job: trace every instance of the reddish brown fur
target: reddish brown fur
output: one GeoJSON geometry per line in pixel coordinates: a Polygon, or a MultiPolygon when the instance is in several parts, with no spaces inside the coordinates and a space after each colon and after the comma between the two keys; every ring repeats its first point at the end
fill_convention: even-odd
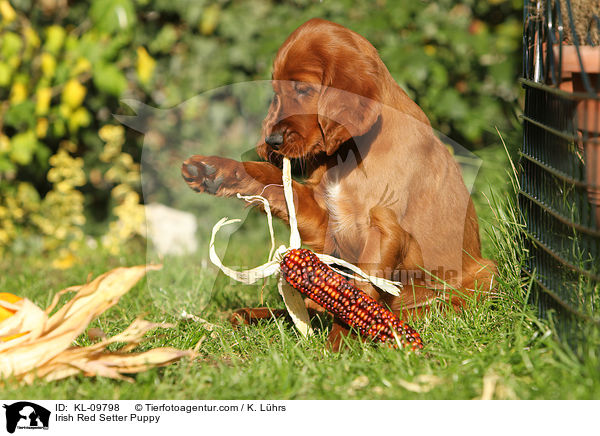
{"type": "MultiPolygon", "coordinates": [[[[437,139],[426,116],[393,79],[372,45],[363,37],[339,25],[320,19],[312,19],[293,32],[280,48],[274,62],[273,75],[275,96],[263,124],[263,138],[276,132],[283,133],[283,144],[276,151],[262,139],[257,144],[257,152],[267,161],[276,162],[282,155],[303,160],[307,177],[305,183],[293,183],[299,229],[303,242],[314,250],[343,258],[374,274],[388,278],[401,278],[405,285],[401,296],[382,295],[370,285],[357,284],[370,295],[387,303],[396,314],[408,309],[418,313],[438,296],[459,308],[465,301],[458,294],[472,295],[475,288],[490,291],[496,269],[492,262],[481,257],[477,216],[457,165],[445,146],[437,139]],[[456,291],[448,297],[431,276],[421,273],[423,269],[430,271],[454,271],[443,277],[456,291]]],[[[194,190],[224,196],[261,194],[268,198],[274,214],[287,221],[287,211],[281,186],[281,176],[281,169],[269,162],[240,162],[218,157],[193,156],[182,165],[183,176],[194,190]]]]}

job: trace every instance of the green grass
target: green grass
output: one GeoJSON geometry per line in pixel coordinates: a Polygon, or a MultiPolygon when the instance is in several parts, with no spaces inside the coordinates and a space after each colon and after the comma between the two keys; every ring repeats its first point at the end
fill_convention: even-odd
{"type": "MultiPolygon", "coordinates": [[[[298,399],[474,399],[482,397],[500,399],[600,399],[600,362],[597,344],[591,344],[584,358],[579,358],[557,339],[548,323],[537,319],[535,309],[527,304],[528,284],[521,278],[520,265],[519,221],[511,195],[488,195],[489,203],[478,202],[479,211],[484,209],[487,250],[498,262],[500,270],[498,298],[468,305],[460,315],[437,306],[427,317],[409,321],[420,333],[426,345],[421,354],[409,353],[350,339],[341,353],[327,351],[326,338],[331,321],[327,316],[313,319],[317,334],[308,340],[299,337],[292,325],[282,319],[236,329],[231,327],[226,318],[234,308],[260,305],[261,294],[266,305],[275,308],[283,307],[272,280],[265,287],[234,284],[220,276],[215,281],[214,269],[203,264],[200,258],[167,259],[163,271],[153,272],[90,326],[102,328],[109,336],[121,331],[141,313],[148,320],[173,322],[176,328],[152,331],[142,348],[165,346],[189,349],[201,341],[199,357],[136,375],[134,383],[98,378],[74,377],[65,380],[22,387],[9,383],[4,386],[2,396],[7,399],[298,399]],[[203,324],[181,319],[178,315],[183,308],[215,324],[211,331],[203,324]]],[[[90,273],[94,276],[117,266],[141,264],[146,261],[144,246],[129,245],[127,254],[113,258],[100,250],[82,251],[80,262],[67,271],[54,271],[48,265],[48,259],[31,255],[3,261],[0,267],[0,290],[27,296],[44,308],[57,290],[84,282],[90,273]]],[[[253,266],[262,263],[269,248],[266,239],[241,232],[231,242],[225,257],[225,264],[253,266]]],[[[77,342],[83,345],[90,342],[83,336],[77,342]]]]}

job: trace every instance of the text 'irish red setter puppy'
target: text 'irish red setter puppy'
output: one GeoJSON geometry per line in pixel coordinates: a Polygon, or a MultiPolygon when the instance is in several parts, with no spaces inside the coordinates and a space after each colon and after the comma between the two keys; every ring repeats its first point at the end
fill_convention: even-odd
{"type": "MultiPolygon", "coordinates": [[[[386,304],[396,313],[407,311],[420,312],[436,299],[442,299],[458,307],[477,292],[489,292],[496,269],[492,262],[481,257],[477,216],[458,166],[447,149],[435,135],[426,116],[393,79],[374,47],[363,37],[345,27],[320,19],[312,19],[293,32],[279,49],[273,65],[273,89],[275,94],[264,122],[262,136],[257,145],[258,154],[267,162],[240,162],[216,156],[192,156],[182,166],[183,177],[193,190],[218,196],[263,195],[268,199],[275,215],[284,220],[288,219],[278,164],[282,155],[294,159],[304,170],[306,182],[293,184],[299,229],[303,242],[315,251],[330,254],[354,263],[368,273],[404,282],[400,297],[384,294],[370,284],[356,283],[365,292],[386,304]]],[[[346,327],[335,322],[330,337],[335,347],[346,327]]],[[[264,316],[268,311],[246,310],[250,316],[264,316]]]]}

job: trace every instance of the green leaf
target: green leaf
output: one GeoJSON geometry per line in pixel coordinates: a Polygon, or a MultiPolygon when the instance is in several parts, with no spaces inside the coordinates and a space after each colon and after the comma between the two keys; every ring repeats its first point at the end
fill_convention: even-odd
{"type": "Polygon", "coordinates": [[[15,55],[19,54],[22,48],[23,43],[20,37],[16,34],[12,32],[8,31],[4,31],[1,37],[2,45],[1,54],[4,59],[7,59],[15,55]]]}
{"type": "Polygon", "coordinates": [[[62,119],[58,118],[52,123],[52,127],[54,136],[58,137],[62,137],[64,136],[66,132],[66,128],[65,123],[62,119]]]}
{"type": "Polygon", "coordinates": [[[48,169],[49,165],[48,161],[51,154],[51,150],[41,142],[38,142],[37,146],[34,152],[37,161],[41,168],[45,170],[48,169]]]}
{"type": "Polygon", "coordinates": [[[0,62],[0,87],[4,87],[10,84],[11,82],[11,69],[9,65],[3,62],[0,62]]]}
{"type": "Polygon", "coordinates": [[[4,123],[9,126],[11,126],[18,130],[33,129],[36,123],[35,112],[35,102],[32,100],[25,100],[25,101],[10,107],[5,114],[4,123]]]}
{"type": "Polygon", "coordinates": [[[130,0],[94,0],[90,9],[90,16],[95,26],[99,31],[112,34],[132,28],[136,21],[136,16],[133,4],[130,0]]]}
{"type": "Polygon", "coordinates": [[[63,45],[66,35],[66,30],[58,25],[53,25],[49,27],[48,26],[47,31],[46,40],[44,46],[47,51],[55,55],[59,52],[63,45]]]}
{"type": "Polygon", "coordinates": [[[127,81],[124,74],[116,66],[112,64],[99,63],[94,66],[93,75],[93,79],[95,86],[97,86],[100,91],[105,92],[118,97],[123,93],[127,86],[127,81]]]}
{"type": "Polygon", "coordinates": [[[14,171],[15,167],[14,163],[10,160],[8,156],[1,156],[0,154],[0,173],[4,173],[14,171]]]}
{"type": "Polygon", "coordinates": [[[12,146],[10,156],[11,160],[21,165],[26,165],[30,163],[34,153],[39,143],[33,130],[29,130],[26,132],[17,134],[12,138],[11,143],[12,146]]]}
{"type": "Polygon", "coordinates": [[[163,27],[155,38],[150,42],[149,46],[149,50],[154,53],[169,53],[178,38],[177,32],[175,26],[168,24],[163,27]]]}
{"type": "Polygon", "coordinates": [[[460,119],[464,118],[468,111],[467,103],[463,100],[458,92],[454,89],[450,88],[442,92],[437,102],[437,108],[439,113],[455,119],[460,119]]]}

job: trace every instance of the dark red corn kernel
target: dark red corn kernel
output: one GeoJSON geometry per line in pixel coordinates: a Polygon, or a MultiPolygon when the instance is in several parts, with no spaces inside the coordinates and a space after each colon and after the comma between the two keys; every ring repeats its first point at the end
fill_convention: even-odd
{"type": "Polygon", "coordinates": [[[421,349],[423,345],[419,334],[390,311],[372,298],[354,286],[324,263],[312,252],[306,249],[292,249],[285,254],[281,263],[281,270],[284,277],[293,287],[320,305],[350,326],[358,329],[361,335],[372,338],[375,342],[385,342],[396,348],[396,335],[401,346],[408,347],[412,350],[421,349]]]}

